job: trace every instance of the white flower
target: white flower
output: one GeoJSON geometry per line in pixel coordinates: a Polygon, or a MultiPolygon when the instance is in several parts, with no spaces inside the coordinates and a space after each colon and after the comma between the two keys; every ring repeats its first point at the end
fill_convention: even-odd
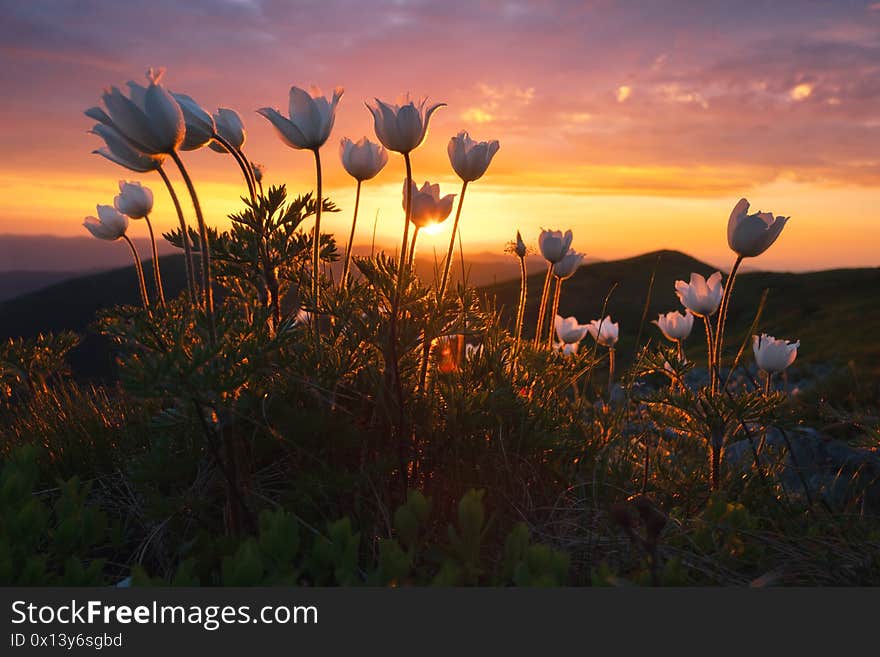
{"type": "MultiPolygon", "coordinates": [[[[236,149],[241,149],[245,142],[246,136],[243,122],[239,114],[234,110],[227,108],[219,108],[213,115],[213,120],[217,134],[228,142],[236,149]]],[[[216,152],[223,153],[227,152],[226,148],[216,140],[212,140],[209,144],[209,147],[216,152]]]]}
{"type": "Polygon", "coordinates": [[[555,264],[567,255],[573,238],[572,231],[568,229],[564,234],[560,231],[550,230],[542,230],[538,240],[539,249],[543,257],[551,263],[555,264]]]}
{"type": "Polygon", "coordinates": [[[106,205],[97,205],[97,211],[98,217],[90,216],[86,217],[83,224],[95,238],[111,241],[116,240],[125,235],[129,222],[129,218],[121,213],[112,206],[106,205]]]}
{"type": "Polygon", "coordinates": [[[800,342],[791,342],[777,339],[766,334],[753,336],[753,349],[757,365],[762,370],[771,374],[783,371],[795,361],[800,342]]]}
{"type": "MultiPolygon", "coordinates": [[[[411,220],[414,225],[420,228],[430,225],[440,223],[446,219],[451,212],[455,195],[451,194],[441,197],[439,184],[430,184],[427,180],[420,190],[413,181],[411,184],[412,208],[411,220]]],[[[403,207],[406,212],[406,179],[403,185],[403,207]]]]}
{"type": "Polygon", "coordinates": [[[115,128],[98,122],[90,132],[102,138],[107,146],[91,151],[111,161],[130,170],[142,173],[155,170],[162,166],[165,156],[164,154],[151,155],[140,152],[131,146],[130,142],[123,137],[115,128]]]}
{"type": "Polygon", "coordinates": [[[174,98],[180,106],[183,113],[186,130],[185,137],[180,147],[184,151],[196,150],[208,144],[213,140],[215,133],[215,126],[213,117],[188,95],[173,93],[174,98]]]}
{"type": "Polygon", "coordinates": [[[554,327],[560,343],[566,345],[579,343],[586,335],[588,330],[588,325],[580,325],[574,316],[564,318],[557,314],[554,318],[554,327]]]}
{"type": "Polygon", "coordinates": [[[556,351],[561,351],[562,354],[566,356],[573,355],[578,353],[579,343],[565,343],[553,342],[553,349],[556,351]]]}
{"type": "Polygon", "coordinates": [[[660,314],[657,320],[653,321],[660,329],[664,336],[669,340],[675,342],[679,342],[685,340],[690,334],[692,330],[694,320],[694,316],[689,309],[683,314],[677,311],[672,311],[665,314],[660,314]]]}
{"type": "Polygon", "coordinates": [[[181,108],[171,95],[160,83],[164,70],[150,70],[147,75],[150,82],[149,87],[145,88],[130,81],[131,98],[125,96],[117,87],[113,87],[101,96],[107,110],[96,107],[86,110],[86,115],[113,129],[128,141],[129,145],[141,152],[150,155],[167,154],[177,149],[183,141],[186,129],[181,108]]]}
{"type": "Polygon", "coordinates": [[[730,215],[727,229],[728,243],[731,249],[742,257],[755,257],[767,250],[777,239],[789,218],[781,216],[774,217],[773,213],[761,212],[748,215],[749,203],[744,197],[737,204],[730,215]]]}
{"type": "Polygon", "coordinates": [[[450,139],[447,150],[450,161],[457,175],[465,182],[475,181],[483,176],[500,145],[498,141],[478,142],[472,139],[466,131],[461,131],[458,135],[450,139]]]}
{"type": "Polygon", "coordinates": [[[601,320],[593,320],[587,325],[587,329],[590,334],[600,345],[611,348],[618,342],[619,328],[618,323],[612,323],[610,315],[601,320]]]}
{"type": "Polygon", "coordinates": [[[120,194],[114,198],[114,205],[117,210],[123,214],[133,219],[139,219],[147,217],[152,210],[153,206],[153,196],[152,191],[148,188],[143,186],[138,182],[128,182],[120,179],[119,184],[120,194]]]}
{"type": "Polygon", "coordinates": [[[574,275],[583,262],[585,256],[573,250],[569,250],[567,254],[560,260],[553,264],[553,273],[562,280],[567,279],[574,275]]]}
{"type": "Polygon", "coordinates": [[[383,102],[376,98],[376,107],[367,106],[374,118],[374,130],[380,142],[389,150],[401,153],[409,153],[419,146],[423,141],[427,133],[430,118],[437,109],[446,105],[445,103],[437,103],[425,109],[427,99],[423,98],[417,104],[405,96],[400,104],[391,104],[383,102]]]}
{"type": "Polygon", "coordinates": [[[370,141],[364,137],[355,143],[347,138],[343,138],[340,143],[340,156],[343,166],[348,173],[358,181],[364,181],[374,178],[384,167],[387,163],[388,159],[387,151],[380,145],[370,141]]]}
{"type": "Polygon", "coordinates": [[[326,98],[318,87],[312,86],[308,92],[296,86],[292,86],[289,93],[289,118],[285,117],[276,109],[266,107],[256,111],[269,120],[276,129],[282,141],[293,148],[298,149],[317,150],[327,141],[334,125],[336,107],[345,90],[340,87],[335,88],[331,101],[326,98]]]}
{"type": "Polygon", "coordinates": [[[697,316],[702,317],[709,317],[717,311],[723,295],[722,277],[720,272],[716,272],[706,279],[700,274],[692,273],[688,284],[681,280],[675,282],[676,292],[683,306],[697,316]]]}

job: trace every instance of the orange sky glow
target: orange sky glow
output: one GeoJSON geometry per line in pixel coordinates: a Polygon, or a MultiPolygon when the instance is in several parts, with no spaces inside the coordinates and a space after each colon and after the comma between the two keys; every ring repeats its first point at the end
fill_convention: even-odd
{"type": "MultiPolygon", "coordinates": [[[[171,204],[156,174],[133,174],[89,153],[100,145],[82,111],[98,103],[103,87],[142,77],[148,66],[165,66],[167,87],[192,96],[208,110],[229,106],[241,113],[247,129],[246,156],[266,166],[266,184],[286,183],[294,194],[312,189],[314,176],[311,154],[286,147],[255,109],[268,105],[286,109],[289,85],[345,88],[333,134],[324,149],[326,193],[343,211],[325,218],[326,228],[343,241],[350,225],[355,186],[338,161],[339,138],[375,138],[365,100],[394,100],[403,91],[449,104],[434,115],[426,142],[413,154],[414,178],[439,183],[443,194],[461,191],[445,153],[449,137],[466,128],[476,140],[498,139],[502,145],[486,176],[469,186],[460,229],[466,252],[501,252],[518,228],[533,246],[542,227],[574,230],[573,248],[603,260],[672,247],[724,268],[732,258],[724,238],[727,216],[740,197],[749,198],[753,208],[793,217],[777,243],[751,266],[782,271],[880,265],[878,230],[880,178],[880,9],[871,2],[703,4],[610,2],[567,3],[465,2],[457,12],[428,2],[348,3],[288,3],[252,0],[203,0],[181,3],[157,2],[148,11],[106,2],[16,3],[0,32],[0,55],[7,97],[0,109],[4,158],[0,164],[0,233],[83,235],[82,220],[99,203],[111,203],[119,179],[140,180],[155,191],[154,221],[164,230],[176,224],[171,204]]],[[[376,239],[380,245],[397,245],[402,225],[400,155],[391,153],[388,167],[363,187],[356,244],[369,245],[377,212],[376,239]]],[[[205,149],[185,155],[211,224],[224,227],[246,189],[232,158],[205,149]]],[[[452,220],[435,234],[420,236],[419,252],[445,251],[452,220]]]]}

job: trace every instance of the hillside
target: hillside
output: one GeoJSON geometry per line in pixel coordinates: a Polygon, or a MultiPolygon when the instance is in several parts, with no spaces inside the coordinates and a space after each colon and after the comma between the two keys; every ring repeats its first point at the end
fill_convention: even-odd
{"type": "Polygon", "coordinates": [[[0,302],[39,290],[49,286],[81,275],[72,271],[39,271],[13,270],[0,272],[0,302]]]}
{"type": "MultiPolygon", "coordinates": [[[[880,327],[880,307],[876,302],[876,290],[880,280],[880,269],[845,269],[796,274],[759,272],[741,273],[737,279],[730,311],[726,344],[739,345],[752,322],[762,291],[767,288],[769,293],[759,330],[782,338],[802,340],[799,363],[823,362],[846,363],[852,359],[864,370],[876,372],[880,366],[880,344],[874,334],[880,327]]],[[[575,315],[581,323],[599,317],[605,298],[613,286],[617,284],[608,301],[607,312],[620,326],[620,353],[623,358],[632,355],[652,274],[655,279],[642,339],[659,337],[659,331],[650,322],[661,312],[682,309],[673,288],[676,279],[688,279],[691,272],[710,275],[714,268],[687,255],[674,251],[658,251],[627,259],[585,265],[564,284],[559,313],[564,316],[575,315]]],[[[532,335],[546,269],[530,272],[525,331],[532,335]]],[[[512,321],[519,292],[519,282],[514,279],[485,289],[494,294],[508,321],[512,321]]],[[[701,325],[696,324],[687,345],[691,358],[701,359],[704,342],[701,325]]]]}
{"type": "MultiPolygon", "coordinates": [[[[880,307],[876,302],[876,290],[880,284],[880,269],[845,269],[801,274],[746,272],[738,277],[730,313],[727,345],[739,344],[751,322],[763,289],[770,290],[760,329],[776,336],[802,340],[799,363],[846,363],[852,359],[865,371],[876,372],[880,366],[880,344],[873,333],[880,328],[880,307]]],[[[662,312],[681,308],[673,288],[675,279],[687,279],[691,271],[707,275],[715,269],[681,252],[659,251],[627,259],[587,264],[565,283],[560,308],[562,316],[575,315],[582,323],[598,317],[607,293],[617,284],[608,301],[607,311],[621,326],[619,353],[623,361],[629,360],[633,352],[651,276],[656,274],[642,341],[660,336],[650,321],[662,312]]],[[[0,338],[68,329],[86,333],[98,310],[114,304],[139,304],[133,267],[126,267],[68,280],[0,303],[0,338]]],[[[100,337],[89,333],[83,345],[72,354],[72,365],[79,376],[106,377],[112,372],[108,348],[100,337]]],[[[545,273],[541,264],[531,260],[525,334],[532,334],[545,273]]],[[[520,282],[515,279],[484,287],[485,292],[494,295],[507,320],[512,323],[520,282]]],[[[175,255],[160,258],[167,293],[173,295],[181,291],[184,271],[182,257],[175,255]]],[[[491,271],[491,263],[468,263],[470,282],[490,283],[494,278],[509,278],[516,271],[515,267],[491,271]]],[[[700,360],[703,352],[702,326],[696,325],[687,346],[690,357],[700,360]]],[[[419,273],[430,278],[431,264],[422,260],[419,273]]],[[[460,267],[453,267],[453,278],[459,275],[460,267]]],[[[149,286],[149,262],[144,263],[149,286]]]]}

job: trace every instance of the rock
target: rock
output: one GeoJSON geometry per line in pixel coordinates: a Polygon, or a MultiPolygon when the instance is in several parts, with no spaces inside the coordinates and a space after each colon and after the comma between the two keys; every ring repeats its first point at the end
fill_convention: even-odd
{"type": "MultiPolygon", "coordinates": [[[[804,486],[805,483],[813,500],[822,499],[833,508],[840,509],[863,499],[866,508],[880,509],[880,456],[871,450],[852,446],[842,441],[830,438],[811,428],[800,428],[786,432],[776,428],[767,431],[761,459],[762,466],[768,471],[773,472],[790,496],[806,497],[804,486]]],[[[754,467],[754,456],[748,440],[744,439],[729,444],[725,449],[723,458],[726,467],[745,473],[754,467]]],[[[760,442],[761,432],[750,426],[756,446],[760,442]]]]}

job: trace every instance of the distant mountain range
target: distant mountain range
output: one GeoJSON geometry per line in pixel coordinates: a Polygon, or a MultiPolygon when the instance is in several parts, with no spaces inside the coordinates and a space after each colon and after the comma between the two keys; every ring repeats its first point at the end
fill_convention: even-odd
{"type": "MultiPolygon", "coordinates": [[[[798,363],[853,363],[864,372],[880,374],[880,342],[875,335],[880,328],[880,306],[877,302],[877,290],[880,285],[880,267],[800,273],[784,273],[745,271],[736,278],[725,341],[732,352],[738,348],[753,320],[763,291],[768,290],[768,298],[757,330],[780,338],[802,340],[798,363]]],[[[691,271],[708,276],[715,268],[680,252],[664,250],[626,259],[596,263],[584,266],[564,284],[559,311],[562,316],[575,316],[583,323],[599,317],[607,295],[607,312],[620,326],[619,353],[624,360],[632,356],[652,277],[654,281],[642,338],[662,339],[658,329],[650,323],[659,313],[682,309],[674,290],[674,282],[679,279],[688,280],[691,271]]],[[[519,281],[508,281],[488,288],[511,322],[519,294],[519,281]]],[[[545,269],[529,275],[526,332],[533,335],[545,269]]],[[[705,338],[702,323],[697,320],[686,346],[689,357],[704,361],[705,338]]]]}
{"type": "MultiPolygon", "coordinates": [[[[0,235],[0,303],[75,277],[130,266],[131,253],[123,243],[110,245],[89,236],[75,237],[61,237],[45,235],[0,235]]],[[[483,286],[519,276],[519,266],[516,258],[500,253],[483,252],[467,255],[468,282],[474,285],[483,286]]],[[[435,265],[433,254],[417,254],[417,271],[424,277],[432,278],[435,265]]],[[[148,239],[134,238],[134,242],[142,258],[149,259],[150,245],[148,239]]],[[[161,239],[158,245],[160,256],[173,255],[180,252],[161,239]]],[[[352,253],[356,255],[369,255],[370,247],[357,245],[352,253]]],[[[536,266],[543,260],[538,256],[529,256],[529,266],[536,266]]],[[[453,264],[455,272],[460,272],[459,255],[456,251],[453,264]]],[[[336,275],[341,274],[341,263],[333,267],[336,275]]]]}
{"type": "MultiPolygon", "coordinates": [[[[738,277],[731,307],[728,345],[739,344],[752,320],[763,289],[770,291],[759,329],[782,338],[802,340],[798,362],[852,362],[873,373],[880,371],[880,344],[875,333],[880,327],[880,305],[876,302],[880,279],[880,268],[833,270],[800,274],[747,272],[738,277]]],[[[659,251],[627,259],[586,264],[564,284],[559,313],[564,316],[575,315],[582,323],[598,317],[609,291],[607,311],[620,325],[619,353],[625,361],[632,356],[652,276],[654,280],[642,337],[658,339],[659,332],[650,322],[661,312],[682,308],[674,292],[675,279],[687,279],[692,271],[708,275],[716,269],[678,251],[659,251]]],[[[32,272],[36,281],[48,283],[46,287],[0,302],[0,338],[69,329],[87,334],[84,344],[70,358],[76,372],[85,377],[107,377],[112,370],[109,350],[101,337],[87,332],[98,310],[117,304],[139,304],[133,265],[53,283],[46,278],[62,272],[32,272]]],[[[499,309],[511,325],[519,293],[518,265],[515,259],[498,257],[476,262],[467,260],[468,280],[496,297],[499,309]]],[[[533,332],[546,266],[539,258],[529,260],[528,295],[525,329],[529,336],[533,332]]],[[[167,295],[179,293],[184,275],[181,255],[160,258],[167,295]]],[[[698,321],[686,346],[692,358],[702,359],[704,338],[698,321]]],[[[434,262],[419,260],[418,271],[428,281],[433,277],[434,262]]],[[[453,266],[453,279],[460,278],[460,263],[453,266]]],[[[150,280],[149,262],[145,262],[146,274],[150,280]]],[[[10,274],[10,281],[22,273],[10,274]]]]}

